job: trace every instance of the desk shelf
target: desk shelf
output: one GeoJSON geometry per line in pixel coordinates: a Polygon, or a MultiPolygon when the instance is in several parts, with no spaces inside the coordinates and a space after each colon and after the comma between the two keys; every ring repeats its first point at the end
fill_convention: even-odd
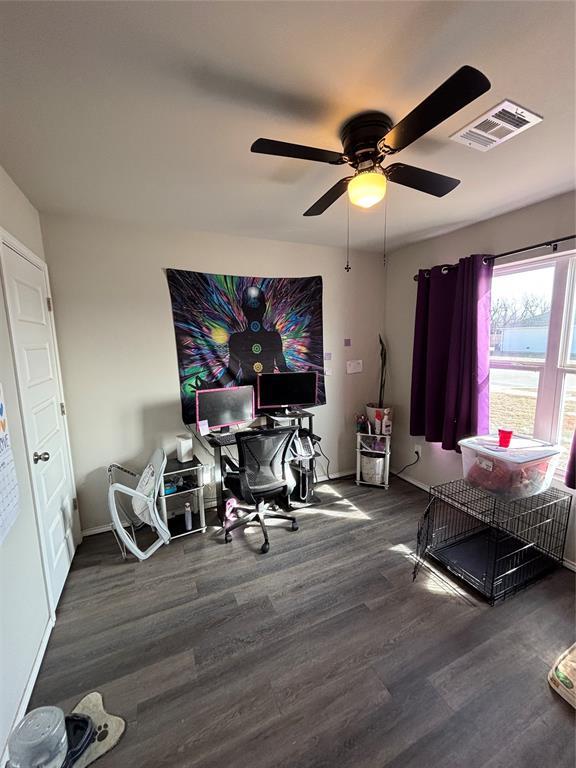
{"type": "Polygon", "coordinates": [[[179,491],[170,493],[166,493],[164,497],[167,500],[188,494],[188,495],[195,492],[199,492],[202,490],[202,486],[196,486],[194,487],[190,486],[183,489],[179,491]]]}

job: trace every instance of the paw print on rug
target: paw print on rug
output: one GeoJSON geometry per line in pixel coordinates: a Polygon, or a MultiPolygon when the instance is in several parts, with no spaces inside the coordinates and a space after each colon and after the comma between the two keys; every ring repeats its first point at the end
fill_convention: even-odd
{"type": "Polygon", "coordinates": [[[109,733],[108,724],[104,723],[103,725],[98,725],[96,733],[96,739],[99,743],[103,741],[108,737],[109,733]]]}

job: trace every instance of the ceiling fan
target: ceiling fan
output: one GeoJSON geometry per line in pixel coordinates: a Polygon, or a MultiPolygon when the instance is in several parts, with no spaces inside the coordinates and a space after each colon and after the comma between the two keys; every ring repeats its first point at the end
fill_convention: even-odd
{"type": "Polygon", "coordinates": [[[401,151],[491,88],[490,82],[479,70],[467,65],[459,69],[397,124],[393,126],[391,119],[384,112],[368,111],[355,115],[345,122],[340,130],[343,152],[339,152],[261,138],[252,143],[251,152],[321,162],[333,165],[349,164],[354,171],[354,175],[342,178],[305,212],[303,216],[316,216],[321,214],[347,190],[351,202],[365,208],[371,207],[384,198],[387,181],[400,184],[439,197],[446,195],[459,184],[460,180],[405,164],[394,163],[383,168],[382,163],[386,157],[401,151]]]}

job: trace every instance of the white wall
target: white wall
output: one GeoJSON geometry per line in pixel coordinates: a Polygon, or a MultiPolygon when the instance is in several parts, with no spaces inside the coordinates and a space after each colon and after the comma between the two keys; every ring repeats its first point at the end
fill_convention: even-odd
{"type": "Polygon", "coordinates": [[[344,272],[345,255],[340,249],[234,237],[201,232],[149,228],[57,215],[41,216],[55,307],[55,314],[64,378],[81,519],[85,530],[108,523],[105,467],[112,461],[141,465],[157,444],[174,451],[175,435],[184,431],[180,416],[178,369],[169,295],[163,268],[170,267],[207,272],[263,276],[324,276],[324,350],[332,353],[334,374],[326,379],[328,405],[317,408],[316,431],[323,437],[322,446],[331,459],[331,473],[354,470],[354,414],[377,396],[379,355],[378,334],[382,330],[384,269],[381,255],[353,254],[351,273],[344,272]],[[363,374],[345,375],[345,359],[363,359],[363,374]],[[344,348],[344,337],[352,338],[352,348],[344,348]]]}
{"type": "MultiPolygon", "coordinates": [[[[0,548],[0,756],[23,696],[30,673],[49,623],[49,611],[32,499],[32,492],[26,457],[23,429],[19,411],[15,376],[7,324],[6,306],[0,280],[0,378],[5,398],[11,438],[19,484],[20,508],[19,516],[0,548]]],[[[0,226],[15,236],[38,255],[43,256],[42,242],[38,214],[4,171],[0,167],[0,226]]]]}
{"type": "Polygon", "coordinates": [[[0,226],[25,245],[40,258],[44,259],[44,249],[39,216],[38,212],[0,165],[0,226]]]}
{"type": "MultiPolygon", "coordinates": [[[[389,374],[386,400],[394,406],[393,465],[397,469],[414,459],[413,446],[417,443],[423,446],[422,460],[403,475],[427,486],[449,481],[462,476],[460,456],[454,452],[444,451],[439,444],[425,443],[423,438],[412,438],[409,434],[409,420],[413,333],[416,298],[416,284],[413,279],[419,268],[425,268],[444,263],[454,263],[460,258],[475,253],[502,253],[522,246],[576,233],[575,211],[576,199],[572,192],[444,235],[401,248],[390,255],[386,269],[385,308],[385,333],[389,351],[389,374]]],[[[572,526],[566,553],[569,560],[576,561],[576,551],[572,526]]]]}

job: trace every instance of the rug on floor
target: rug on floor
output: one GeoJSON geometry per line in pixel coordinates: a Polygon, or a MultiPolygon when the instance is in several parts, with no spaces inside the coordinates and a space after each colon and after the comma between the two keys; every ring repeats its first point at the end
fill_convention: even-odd
{"type": "Polygon", "coordinates": [[[85,768],[114,747],[118,743],[126,728],[126,723],[122,718],[107,712],[104,708],[102,696],[99,692],[95,691],[84,697],[74,708],[73,713],[89,715],[93,722],[95,729],[93,742],[74,764],[74,768],[85,768]]]}

